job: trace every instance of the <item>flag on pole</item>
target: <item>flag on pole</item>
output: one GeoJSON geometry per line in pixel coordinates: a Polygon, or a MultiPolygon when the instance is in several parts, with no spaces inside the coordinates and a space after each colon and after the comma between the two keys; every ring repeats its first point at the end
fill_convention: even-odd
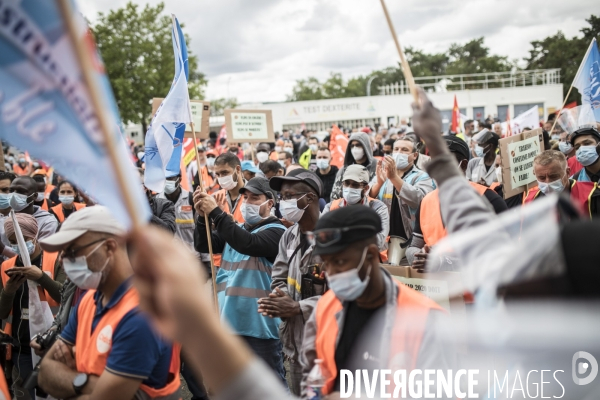
{"type": "MultiPolygon", "coordinates": [[[[99,100],[113,130],[110,133],[115,144],[119,165],[113,164],[108,154],[106,138],[101,128],[98,110],[92,106],[90,91],[86,84],[67,25],[60,11],[58,0],[28,0],[30,1],[1,2],[0,7],[2,15],[10,16],[0,27],[0,53],[2,57],[0,64],[0,138],[52,166],[60,174],[96,199],[99,203],[108,207],[117,219],[127,226],[131,226],[132,221],[124,199],[129,198],[138,204],[136,211],[140,220],[147,220],[150,216],[150,209],[139,185],[130,184],[126,194],[119,189],[117,175],[129,182],[136,182],[139,178],[129,158],[129,151],[120,135],[118,110],[102,63],[87,25],[81,14],[75,10],[69,16],[76,29],[76,35],[85,42],[85,54],[91,62],[93,79],[99,89],[99,100]]],[[[71,10],[76,9],[71,1],[71,10]]]]}
{"type": "Polygon", "coordinates": [[[173,176],[178,174],[180,170],[182,143],[184,138],[185,126],[192,121],[190,103],[187,82],[189,76],[187,51],[184,37],[176,17],[172,14],[172,39],[175,62],[175,76],[169,92],[158,108],[148,129],[145,141],[145,160],[146,165],[144,183],[147,188],[155,192],[164,192],[165,176],[173,176]]]}
{"type": "Polygon", "coordinates": [[[573,83],[573,87],[577,88],[582,97],[582,104],[590,104],[594,113],[596,121],[600,121],[600,53],[598,49],[597,43],[595,38],[593,38],[574,79],[573,83]]]}
{"type": "Polygon", "coordinates": [[[451,131],[458,135],[463,133],[463,125],[460,110],[458,106],[456,94],[454,97],[454,104],[452,114],[452,116],[451,131]]]}

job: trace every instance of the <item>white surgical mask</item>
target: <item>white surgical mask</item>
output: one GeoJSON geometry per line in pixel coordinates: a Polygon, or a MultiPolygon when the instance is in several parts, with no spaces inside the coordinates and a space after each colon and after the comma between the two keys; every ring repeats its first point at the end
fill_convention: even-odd
{"type": "Polygon", "coordinates": [[[279,165],[284,168],[286,168],[285,161],[283,160],[278,160],[279,165]]]}
{"type": "Polygon", "coordinates": [[[280,146],[275,146],[275,150],[276,152],[280,152],[282,151],[282,147],[280,146]]]}
{"type": "Polygon", "coordinates": [[[560,179],[549,183],[539,182],[538,180],[538,187],[541,192],[546,195],[553,193],[562,193],[564,190],[564,185],[562,182],[562,178],[560,179]]]}
{"type": "Polygon", "coordinates": [[[363,159],[365,154],[364,151],[365,150],[361,147],[352,147],[351,149],[351,153],[355,161],[357,161],[363,159]]]}
{"type": "Polygon", "coordinates": [[[476,144],[475,149],[476,156],[481,158],[485,156],[486,152],[485,153],[484,148],[479,145],[477,145],[476,144]]]}
{"type": "Polygon", "coordinates": [[[38,192],[36,198],[35,202],[40,202],[44,200],[45,194],[44,192],[38,192]]]}
{"type": "Polygon", "coordinates": [[[408,155],[403,153],[393,153],[393,157],[396,163],[396,168],[400,170],[402,170],[406,169],[409,165],[408,159],[408,155]]]}
{"type": "Polygon", "coordinates": [[[362,199],[362,189],[346,188],[345,186],[343,189],[343,197],[349,205],[351,205],[358,204],[362,199]]]}
{"type": "Polygon", "coordinates": [[[345,272],[336,274],[331,276],[327,275],[327,279],[329,287],[340,301],[354,301],[363,294],[370,280],[371,265],[370,264],[364,281],[361,280],[359,274],[360,269],[363,267],[368,248],[364,248],[361,260],[358,267],[345,272]]]}
{"type": "Polygon", "coordinates": [[[92,271],[88,268],[87,257],[94,253],[96,251],[103,245],[104,241],[97,245],[87,256],[82,256],[76,257],[74,261],[72,261],[67,258],[63,258],[63,264],[65,272],[71,281],[78,287],[85,290],[93,290],[97,289],[102,279],[102,273],[109,261],[108,258],[100,271],[92,271]]]}
{"type": "Polygon", "coordinates": [[[218,178],[218,182],[221,187],[222,188],[226,190],[231,190],[236,187],[238,181],[233,179],[233,175],[229,175],[227,176],[218,178]]]}
{"type": "Polygon", "coordinates": [[[213,157],[207,157],[206,162],[207,166],[209,167],[213,167],[215,163],[215,158],[213,157]]]}
{"type": "Polygon", "coordinates": [[[567,154],[571,152],[573,148],[572,144],[570,142],[561,141],[558,145],[559,149],[563,154],[567,154]]]}
{"type": "Polygon", "coordinates": [[[263,203],[259,205],[249,204],[247,202],[243,202],[241,206],[241,212],[244,219],[249,225],[255,225],[260,222],[263,218],[260,214],[260,208],[270,200],[268,200],[263,203]]]}
{"type": "Polygon", "coordinates": [[[302,217],[306,208],[308,207],[308,203],[304,209],[299,209],[297,204],[298,200],[299,200],[306,196],[306,194],[297,199],[283,200],[280,203],[280,211],[284,219],[285,219],[291,222],[297,223],[302,217]]]}
{"type": "Polygon", "coordinates": [[[293,154],[293,147],[285,147],[284,150],[285,151],[289,153],[289,154],[293,154]]]}
{"type": "Polygon", "coordinates": [[[15,212],[19,212],[28,207],[33,201],[34,200],[28,201],[27,202],[28,196],[22,194],[16,193],[12,193],[11,195],[10,202],[10,206],[15,212]]]}
{"type": "Polygon", "coordinates": [[[316,165],[318,169],[324,170],[328,168],[330,164],[330,160],[326,159],[317,159],[316,161],[316,165]]]}
{"type": "Polygon", "coordinates": [[[59,200],[63,205],[67,205],[67,206],[71,205],[74,201],[74,196],[59,196],[59,200]]]}
{"type": "Polygon", "coordinates": [[[258,152],[256,156],[260,164],[268,160],[269,158],[269,154],[266,152],[258,152]]]}
{"type": "Polygon", "coordinates": [[[316,144],[310,144],[309,147],[312,152],[316,152],[318,149],[318,145],[316,144]]]}
{"type": "Polygon", "coordinates": [[[174,181],[166,180],[165,182],[164,193],[167,194],[171,194],[175,192],[179,186],[179,180],[174,181]]]}

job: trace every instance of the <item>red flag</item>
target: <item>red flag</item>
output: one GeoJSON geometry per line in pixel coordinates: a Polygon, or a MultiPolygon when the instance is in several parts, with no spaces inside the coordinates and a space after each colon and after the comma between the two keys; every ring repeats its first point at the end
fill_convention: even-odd
{"type": "Polygon", "coordinates": [[[457,98],[455,94],[454,99],[454,104],[452,112],[452,116],[451,131],[455,133],[459,133],[460,127],[460,110],[457,103],[457,98]]]}
{"type": "Polygon", "coordinates": [[[334,165],[341,169],[344,165],[344,160],[346,151],[348,144],[348,139],[339,128],[338,126],[334,124],[331,131],[330,138],[330,149],[332,157],[330,165],[334,165]]]}

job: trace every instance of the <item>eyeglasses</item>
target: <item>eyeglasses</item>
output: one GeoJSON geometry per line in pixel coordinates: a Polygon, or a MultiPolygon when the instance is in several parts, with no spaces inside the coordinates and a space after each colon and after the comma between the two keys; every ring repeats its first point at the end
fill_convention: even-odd
{"type": "Polygon", "coordinates": [[[300,192],[296,193],[287,193],[284,195],[279,194],[278,197],[279,200],[290,200],[294,198],[295,196],[304,195],[308,194],[310,192],[300,192]]]}
{"type": "Polygon", "coordinates": [[[342,239],[342,234],[349,231],[359,229],[364,229],[375,232],[374,226],[364,225],[358,225],[356,226],[340,228],[332,228],[324,229],[313,232],[306,232],[306,236],[309,241],[313,244],[317,243],[323,247],[327,247],[332,245],[338,242],[342,239]]]}
{"type": "Polygon", "coordinates": [[[77,257],[76,254],[83,249],[100,242],[107,240],[106,238],[102,238],[76,248],[63,250],[62,255],[62,257],[67,259],[72,262],[74,262],[77,257]]]}

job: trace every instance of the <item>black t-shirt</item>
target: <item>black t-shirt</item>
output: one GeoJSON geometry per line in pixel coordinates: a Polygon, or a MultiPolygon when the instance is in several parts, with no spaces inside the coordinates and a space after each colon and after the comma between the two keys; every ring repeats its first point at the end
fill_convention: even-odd
{"type": "MultiPolygon", "coordinates": [[[[393,190],[392,200],[390,216],[390,225],[389,236],[395,236],[400,237],[408,241],[399,205],[398,193],[396,189],[393,190]]],[[[413,167],[412,167],[402,175],[403,178],[409,174],[412,171],[413,167]]],[[[392,184],[389,181],[388,184],[392,184]]]]}
{"type": "Polygon", "coordinates": [[[348,303],[343,328],[335,353],[335,362],[338,373],[335,382],[333,391],[340,391],[340,376],[339,371],[345,369],[352,371],[359,369],[365,369],[369,371],[370,376],[373,370],[381,368],[380,355],[381,342],[374,333],[381,333],[385,315],[384,310],[384,306],[374,309],[366,309],[360,308],[355,301],[348,303]]]}
{"type": "MultiPolygon", "coordinates": [[[[29,354],[31,350],[29,346],[30,340],[29,319],[21,319],[22,315],[22,310],[27,310],[29,313],[29,306],[28,285],[26,280],[17,290],[13,299],[12,314],[13,325],[12,326],[12,336],[17,339],[21,346],[21,347],[15,350],[21,353],[25,353],[29,354]]],[[[42,253],[36,258],[31,260],[31,266],[37,266],[41,265],[42,253]]],[[[14,266],[23,266],[23,262],[19,256],[14,266]]]]}

